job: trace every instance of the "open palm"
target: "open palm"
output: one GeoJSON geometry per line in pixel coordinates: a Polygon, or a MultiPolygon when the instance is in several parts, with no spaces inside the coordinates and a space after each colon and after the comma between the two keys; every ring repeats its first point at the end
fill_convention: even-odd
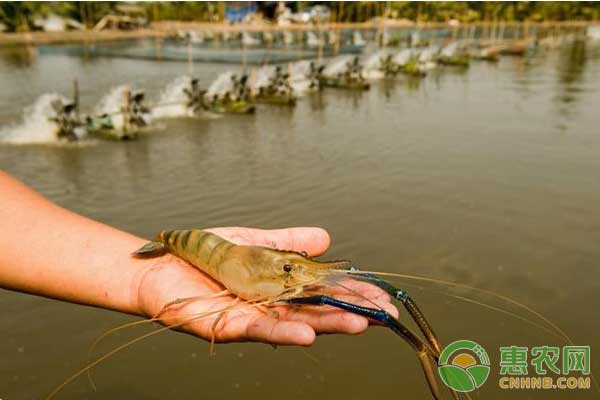
{"type": "MultiPolygon", "coordinates": [[[[217,295],[225,289],[219,283],[186,262],[172,255],[167,255],[157,260],[140,281],[138,289],[138,301],[143,312],[149,317],[160,314],[162,324],[173,326],[207,340],[214,338],[216,342],[255,341],[279,345],[311,345],[318,333],[337,333],[356,334],[365,330],[370,322],[363,317],[329,307],[278,305],[260,308],[244,304],[242,300],[230,295],[217,295]],[[164,308],[167,303],[186,298],[197,298],[192,301],[186,301],[164,308]],[[221,310],[229,308],[215,324],[221,310]]],[[[208,230],[234,243],[248,245],[256,245],[308,253],[312,257],[326,252],[330,242],[329,236],[324,230],[317,228],[294,228],[274,230],[265,230],[235,227],[231,228],[216,228],[208,230]]],[[[397,317],[398,311],[390,302],[389,296],[377,287],[365,283],[348,280],[345,285],[355,291],[358,295],[341,288],[332,288],[327,292],[343,300],[357,304],[373,306],[364,299],[369,299],[397,317]]]]}

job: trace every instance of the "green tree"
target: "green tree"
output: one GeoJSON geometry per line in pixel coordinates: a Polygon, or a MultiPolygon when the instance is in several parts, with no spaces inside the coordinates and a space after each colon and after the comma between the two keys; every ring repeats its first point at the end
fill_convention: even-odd
{"type": "MultiPolygon", "coordinates": [[[[600,2],[536,2],[522,1],[500,2],[496,1],[486,2],[463,2],[441,1],[416,2],[406,1],[382,2],[359,1],[357,2],[319,2],[329,6],[333,13],[335,20],[347,22],[362,22],[378,16],[392,16],[417,21],[444,22],[454,18],[466,22],[479,21],[527,21],[600,20],[600,2]]],[[[66,2],[0,2],[0,19],[11,31],[25,31],[33,29],[33,20],[37,17],[42,17],[53,14],[79,21],[91,28],[106,14],[118,12],[119,2],[84,2],[68,1],[66,2]]],[[[226,4],[221,2],[141,2],[137,4],[145,8],[146,14],[152,21],[165,20],[196,21],[222,21],[226,4]]],[[[295,2],[295,8],[300,10],[312,6],[307,2],[295,2]]]]}

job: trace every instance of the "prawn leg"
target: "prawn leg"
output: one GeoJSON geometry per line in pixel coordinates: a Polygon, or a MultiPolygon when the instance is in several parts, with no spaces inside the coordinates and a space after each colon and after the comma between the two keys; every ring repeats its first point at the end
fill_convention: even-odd
{"type": "Polygon", "coordinates": [[[165,304],[159,312],[152,317],[153,321],[157,319],[169,309],[176,305],[186,304],[194,301],[210,299],[229,295],[231,294],[229,290],[226,289],[219,292],[209,295],[203,295],[187,297],[182,298],[178,298],[165,304]]]}
{"type": "MultiPolygon", "coordinates": [[[[404,307],[411,316],[423,334],[432,348],[438,358],[442,351],[440,342],[426,318],[412,298],[408,294],[405,290],[397,288],[380,278],[372,274],[366,273],[353,273],[351,276],[355,278],[367,281],[387,292],[391,296],[402,303],[404,307]]],[[[356,267],[351,267],[350,271],[361,271],[356,267]]]]}
{"type": "MultiPolygon", "coordinates": [[[[216,346],[216,331],[219,323],[223,317],[225,315],[226,311],[221,311],[217,316],[211,326],[211,341],[209,353],[210,356],[215,356],[216,354],[215,348],[216,346]]],[[[239,302],[239,298],[237,298],[231,303],[230,307],[234,306],[239,302]]]]}
{"type": "MultiPolygon", "coordinates": [[[[360,273],[353,273],[351,277],[361,280],[366,281],[380,288],[397,300],[400,301],[411,316],[427,340],[435,355],[435,360],[437,361],[442,351],[440,342],[424,315],[414,301],[405,290],[397,288],[374,274],[360,273]]],[[[461,393],[451,390],[452,395],[456,400],[464,397],[471,400],[469,393],[461,393]]],[[[360,271],[359,267],[353,266],[348,269],[351,271],[360,271]]],[[[419,353],[419,357],[426,356],[426,354],[419,353]]],[[[424,370],[426,365],[422,363],[424,370]]],[[[425,371],[426,376],[429,373],[425,371]]]]}
{"type": "Polygon", "coordinates": [[[434,373],[435,369],[431,362],[431,358],[437,363],[438,357],[422,339],[417,336],[397,319],[384,310],[365,307],[342,301],[326,295],[317,295],[315,296],[294,298],[286,300],[289,304],[310,305],[323,306],[327,305],[337,308],[378,321],[388,327],[407,342],[418,354],[426,379],[434,399],[441,399],[441,397],[434,373]]]}

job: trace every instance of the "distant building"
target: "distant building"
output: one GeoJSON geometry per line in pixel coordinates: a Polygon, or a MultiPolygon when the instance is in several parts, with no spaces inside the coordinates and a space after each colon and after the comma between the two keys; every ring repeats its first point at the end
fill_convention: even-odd
{"type": "Polygon", "coordinates": [[[143,28],[148,24],[145,8],[139,5],[133,4],[118,4],[116,7],[117,14],[107,14],[92,28],[97,31],[108,29],[114,29],[129,30],[143,28]]]}
{"type": "Polygon", "coordinates": [[[65,24],[65,20],[57,15],[51,14],[43,20],[35,21],[39,23],[39,27],[48,32],[61,32],[67,29],[67,25],[65,24]]]}
{"type": "Polygon", "coordinates": [[[60,16],[54,14],[50,14],[45,17],[35,17],[33,21],[33,26],[38,29],[48,32],[62,32],[68,29],[84,29],[85,27],[79,22],[73,19],[68,18],[64,18],[60,16]]]}
{"type": "Polygon", "coordinates": [[[240,23],[249,15],[257,12],[258,8],[257,3],[252,1],[248,2],[235,2],[227,2],[225,10],[225,19],[230,23],[240,23]]]}

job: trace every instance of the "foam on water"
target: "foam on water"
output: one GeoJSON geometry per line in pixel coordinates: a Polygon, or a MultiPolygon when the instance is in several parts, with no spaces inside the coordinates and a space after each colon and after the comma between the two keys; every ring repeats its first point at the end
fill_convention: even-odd
{"type": "Polygon", "coordinates": [[[64,96],[54,93],[42,94],[31,106],[24,109],[22,123],[12,126],[6,127],[0,130],[0,141],[4,142],[21,144],[36,143],[46,143],[59,142],[56,135],[58,128],[57,124],[49,119],[57,114],[51,104],[56,101],[65,102],[69,101],[64,96]]]}
{"type": "Polygon", "coordinates": [[[167,85],[161,94],[158,102],[152,111],[152,118],[173,118],[185,116],[193,116],[193,112],[190,108],[186,107],[187,97],[184,92],[184,88],[191,88],[191,77],[186,75],[178,77],[167,85]]]}

